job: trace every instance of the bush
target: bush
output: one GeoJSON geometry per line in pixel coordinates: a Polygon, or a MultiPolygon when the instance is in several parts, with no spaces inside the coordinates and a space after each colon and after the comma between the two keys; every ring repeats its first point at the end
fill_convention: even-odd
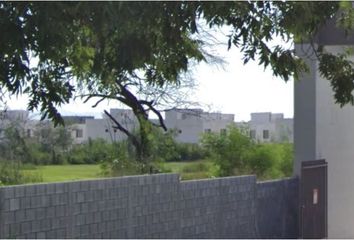
{"type": "MultiPolygon", "coordinates": [[[[203,147],[198,144],[188,143],[177,143],[177,151],[179,158],[171,161],[191,161],[203,159],[207,156],[207,154],[203,147]]],[[[168,161],[170,160],[165,160],[168,161]]]]}
{"type": "Polygon", "coordinates": [[[208,153],[214,164],[218,166],[216,169],[216,176],[229,176],[234,174],[234,168],[240,170],[244,169],[245,165],[246,156],[252,148],[253,144],[250,138],[242,133],[237,127],[230,126],[226,134],[207,133],[203,135],[202,139],[202,143],[204,148],[208,153]]]}
{"type": "Polygon", "coordinates": [[[73,164],[96,164],[102,161],[111,160],[118,156],[119,147],[119,143],[108,143],[102,139],[98,139],[94,140],[88,139],[90,140],[86,143],[73,146],[67,155],[67,162],[73,164]]]}
{"type": "Polygon", "coordinates": [[[128,143],[125,141],[122,142],[116,143],[114,144],[115,148],[115,154],[111,156],[113,157],[103,159],[100,161],[101,173],[102,175],[107,176],[115,176],[130,175],[137,174],[141,173],[141,169],[142,169],[141,163],[140,163],[136,161],[131,157],[131,153],[128,150],[128,143]]]}
{"type": "Polygon", "coordinates": [[[293,158],[293,145],[289,143],[273,143],[255,144],[247,135],[242,132],[242,129],[238,129],[234,127],[229,127],[226,135],[211,133],[205,134],[202,139],[203,146],[208,152],[209,150],[210,157],[214,164],[213,175],[218,176],[225,176],[245,174],[256,174],[259,179],[270,179],[291,176],[292,172],[293,158]]]}
{"type": "Polygon", "coordinates": [[[268,171],[273,168],[274,168],[275,164],[279,157],[279,153],[278,149],[274,148],[274,146],[269,144],[261,144],[254,146],[250,151],[247,156],[246,167],[250,168],[250,173],[255,174],[259,177],[263,177],[267,171],[268,171]]]}
{"type": "Polygon", "coordinates": [[[40,175],[32,174],[25,174],[21,171],[22,169],[20,162],[11,161],[0,161],[0,181],[2,185],[12,185],[28,183],[40,182],[44,181],[40,175]]]}

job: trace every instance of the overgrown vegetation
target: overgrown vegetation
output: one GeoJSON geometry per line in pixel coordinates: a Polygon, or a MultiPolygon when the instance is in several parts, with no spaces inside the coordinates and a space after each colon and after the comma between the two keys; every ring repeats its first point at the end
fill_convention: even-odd
{"type": "Polygon", "coordinates": [[[204,134],[200,144],[178,143],[174,140],[176,135],[174,131],[165,132],[155,127],[148,136],[148,142],[149,158],[146,162],[142,162],[137,159],[135,149],[129,141],[107,142],[101,139],[94,140],[90,139],[84,144],[74,144],[67,129],[61,127],[53,129],[47,127],[38,129],[34,137],[24,137],[19,126],[11,126],[4,133],[4,137],[0,143],[1,154],[0,159],[0,180],[2,184],[17,184],[43,181],[42,172],[28,170],[28,166],[56,165],[70,164],[74,165],[91,164],[100,165],[99,176],[114,176],[133,175],[145,173],[173,172],[180,173],[183,180],[213,177],[249,174],[256,174],[259,179],[269,179],[290,176],[292,172],[293,153],[292,144],[285,143],[281,144],[271,143],[261,144],[253,142],[249,137],[246,130],[230,126],[226,134],[214,133],[204,134]]]}
{"type": "Polygon", "coordinates": [[[42,182],[43,180],[41,175],[37,173],[31,173],[25,174],[23,171],[23,167],[21,163],[17,161],[0,161],[0,186],[3,185],[12,185],[29,183],[42,182]]]}
{"type": "Polygon", "coordinates": [[[205,149],[209,151],[211,161],[215,164],[214,173],[215,176],[226,176],[246,174],[256,174],[259,179],[265,179],[278,178],[290,176],[292,172],[293,156],[293,148],[291,143],[256,143],[251,140],[245,130],[234,127],[229,127],[227,133],[225,134],[208,133],[203,136],[202,143],[205,149]]]}

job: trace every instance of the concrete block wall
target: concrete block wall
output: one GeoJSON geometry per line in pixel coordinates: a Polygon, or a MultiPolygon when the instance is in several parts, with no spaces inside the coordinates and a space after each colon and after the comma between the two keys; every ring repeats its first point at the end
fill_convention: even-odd
{"type": "Polygon", "coordinates": [[[181,201],[183,212],[181,223],[182,238],[254,238],[255,202],[255,196],[256,180],[255,176],[245,176],[241,177],[237,177],[219,178],[207,180],[200,180],[181,182],[181,201]]]}
{"type": "MultiPolygon", "coordinates": [[[[298,196],[291,184],[297,185],[292,180],[288,180],[270,183],[257,183],[254,176],[233,177],[180,182],[178,174],[160,174],[156,175],[135,176],[84,181],[3,187],[0,188],[0,238],[252,238],[257,237],[256,225],[258,213],[283,216],[285,208],[290,219],[297,217],[286,207],[269,214],[264,208],[269,208],[265,203],[279,197],[272,197],[282,187],[284,204],[287,205],[290,198],[298,196]]],[[[274,232],[278,230],[272,228],[274,232]]]]}
{"type": "Polygon", "coordinates": [[[298,215],[299,205],[299,182],[297,178],[286,179],[261,182],[257,183],[256,210],[256,238],[276,238],[280,239],[293,238],[298,238],[299,230],[298,222],[299,223],[298,215]]]}

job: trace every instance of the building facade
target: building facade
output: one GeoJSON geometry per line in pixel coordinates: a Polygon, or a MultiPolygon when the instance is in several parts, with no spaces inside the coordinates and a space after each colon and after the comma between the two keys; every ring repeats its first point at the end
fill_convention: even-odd
{"type": "Polygon", "coordinates": [[[251,119],[247,124],[249,128],[250,137],[258,142],[288,142],[293,143],[293,118],[284,118],[284,115],[281,113],[259,112],[261,113],[251,113],[251,119]]]}
{"type": "Polygon", "coordinates": [[[201,109],[173,109],[165,113],[165,124],[168,129],[173,129],[177,132],[176,141],[186,143],[198,143],[202,134],[210,132],[219,133],[225,132],[229,124],[234,124],[234,114],[230,114],[214,113],[205,112],[201,109]]]}

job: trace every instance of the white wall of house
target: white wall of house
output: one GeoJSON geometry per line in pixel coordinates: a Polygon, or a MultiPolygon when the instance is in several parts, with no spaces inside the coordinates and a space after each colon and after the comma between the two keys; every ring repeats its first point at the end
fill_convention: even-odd
{"type": "MultiPolygon", "coordinates": [[[[295,175],[300,175],[300,167],[302,161],[320,159],[324,158],[328,163],[328,238],[354,238],[354,230],[353,226],[354,220],[354,193],[353,189],[354,183],[354,149],[353,145],[354,141],[354,107],[349,105],[342,108],[335,103],[332,90],[329,81],[321,77],[318,71],[318,61],[308,52],[303,51],[303,49],[309,49],[309,45],[296,45],[297,55],[305,59],[309,64],[311,72],[303,75],[301,81],[295,83],[295,171],[295,175]]],[[[329,45],[325,47],[327,51],[334,53],[344,51],[345,45],[329,45]]]]}
{"type": "MultiPolygon", "coordinates": [[[[105,140],[109,142],[116,142],[124,140],[127,138],[125,134],[118,130],[113,128],[114,124],[105,114],[102,119],[86,119],[86,140],[90,139],[96,139],[100,138],[105,140]]],[[[123,109],[110,109],[110,114],[125,128],[130,131],[131,131],[138,126],[138,122],[136,118],[131,110],[123,109]]]]}
{"type": "Polygon", "coordinates": [[[176,109],[165,112],[165,123],[167,128],[172,129],[176,129],[178,134],[176,138],[177,142],[194,143],[198,143],[202,134],[206,132],[212,132],[219,133],[229,125],[234,122],[234,115],[232,114],[212,113],[204,112],[200,109],[176,109]]]}
{"type": "Polygon", "coordinates": [[[87,137],[86,124],[73,124],[68,127],[70,129],[71,137],[73,140],[73,144],[81,144],[87,141],[88,139],[87,137]]]}
{"type": "Polygon", "coordinates": [[[249,128],[250,132],[250,136],[258,142],[293,142],[293,119],[288,118],[284,118],[283,113],[278,113],[263,112],[259,113],[251,113],[251,120],[246,124],[249,128]]]}

